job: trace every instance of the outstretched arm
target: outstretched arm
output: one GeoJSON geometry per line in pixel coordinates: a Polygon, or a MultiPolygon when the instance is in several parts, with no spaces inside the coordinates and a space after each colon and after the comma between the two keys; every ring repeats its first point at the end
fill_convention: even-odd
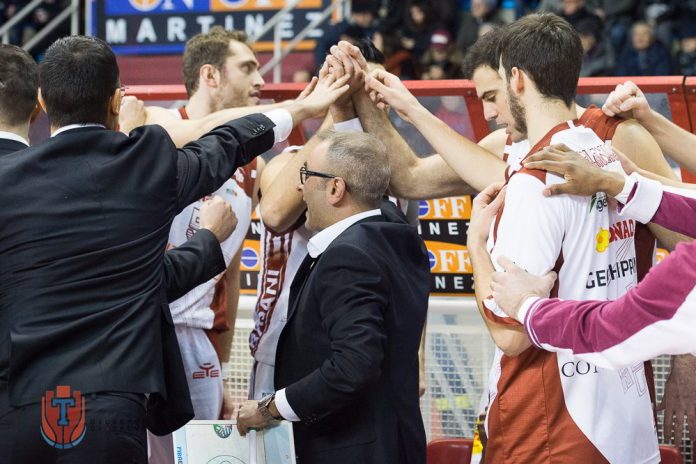
{"type": "Polygon", "coordinates": [[[696,144],[696,135],[686,131],[655,111],[651,109],[643,92],[632,81],[628,81],[623,84],[618,85],[608,98],[603,107],[603,111],[610,116],[619,116],[627,118],[634,118],[650,132],[657,142],[661,149],[681,165],[691,171],[696,173],[696,155],[693,149],[696,144]]]}
{"type": "Polygon", "coordinates": [[[696,243],[679,245],[660,265],[653,267],[641,283],[619,299],[612,301],[570,301],[542,298],[529,291],[541,277],[531,276],[509,261],[504,271],[493,276],[494,297],[507,313],[523,323],[533,344],[545,350],[569,353],[601,367],[617,368],[648,360],[660,354],[680,354],[696,352],[696,339],[694,332],[696,320],[696,243]]]}
{"type": "Polygon", "coordinates": [[[481,191],[490,184],[504,180],[505,163],[500,159],[482,147],[460,135],[422,106],[418,101],[406,88],[396,76],[382,70],[376,70],[367,77],[366,83],[368,92],[379,105],[387,104],[397,111],[400,117],[415,126],[450,167],[464,182],[472,187],[477,191],[481,191]]]}

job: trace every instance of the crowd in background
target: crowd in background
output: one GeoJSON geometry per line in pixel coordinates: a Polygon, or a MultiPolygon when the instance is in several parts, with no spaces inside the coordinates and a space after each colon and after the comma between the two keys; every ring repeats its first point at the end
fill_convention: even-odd
{"type": "Polygon", "coordinates": [[[534,1],[482,0],[353,0],[352,15],[326,32],[315,50],[315,63],[321,63],[329,47],[342,39],[352,40],[366,36],[372,38],[387,58],[386,68],[406,79],[449,79],[462,77],[461,62],[468,48],[484,33],[530,12],[550,11],[558,14],[572,24],[581,36],[584,53],[581,77],[598,76],[615,76],[696,75],[696,0],[538,0],[534,1]]]}
{"type": "MultiPolygon", "coordinates": [[[[31,13],[18,22],[9,32],[9,43],[20,46],[28,41],[38,32],[48,24],[70,3],[69,0],[45,0],[38,6],[33,9],[31,13]]],[[[10,20],[31,2],[29,0],[0,0],[0,25],[10,20]]],[[[34,49],[38,51],[34,54],[34,58],[39,58],[45,49],[58,38],[69,34],[69,30],[67,30],[67,22],[60,25],[38,44],[34,49]]]]}
{"type": "MultiPolygon", "coordinates": [[[[580,34],[584,51],[581,77],[604,76],[696,75],[696,0],[383,0],[353,0],[351,17],[327,29],[315,49],[315,63],[322,63],[329,47],[342,39],[354,40],[366,36],[374,40],[387,58],[386,68],[405,79],[449,79],[462,77],[461,63],[467,50],[480,35],[500,25],[508,23],[527,13],[541,11],[555,12],[571,23],[580,34]]],[[[52,20],[67,4],[68,0],[46,0],[10,30],[9,42],[18,45],[25,43],[52,20]]],[[[0,0],[0,24],[5,24],[31,0],[0,0]]],[[[35,48],[35,59],[55,39],[67,33],[59,28],[35,48]]],[[[309,80],[310,70],[302,70],[294,79],[300,81],[309,80]]]]}

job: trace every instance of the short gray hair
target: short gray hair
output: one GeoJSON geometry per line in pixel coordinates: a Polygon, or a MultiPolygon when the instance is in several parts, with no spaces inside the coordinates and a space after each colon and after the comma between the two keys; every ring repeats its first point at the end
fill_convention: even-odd
{"type": "Polygon", "coordinates": [[[386,147],[384,143],[371,134],[360,132],[340,132],[333,130],[326,130],[316,135],[322,141],[328,141],[327,160],[327,166],[331,174],[342,177],[345,181],[352,197],[362,206],[378,206],[389,185],[390,177],[390,171],[386,147]]]}

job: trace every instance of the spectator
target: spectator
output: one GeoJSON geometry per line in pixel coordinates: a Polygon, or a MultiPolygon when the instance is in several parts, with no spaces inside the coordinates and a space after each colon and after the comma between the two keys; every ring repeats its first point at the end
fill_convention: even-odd
{"type": "Polygon", "coordinates": [[[350,36],[358,36],[371,38],[376,31],[376,7],[373,1],[367,0],[356,0],[352,2],[352,7],[350,19],[342,21],[331,27],[326,28],[322,37],[318,39],[315,49],[315,66],[317,70],[322,65],[330,47],[338,43],[343,35],[349,27],[353,26],[349,32],[350,36]]]}
{"type": "Polygon", "coordinates": [[[592,28],[597,31],[603,30],[603,23],[601,19],[587,8],[585,0],[562,0],[562,7],[559,16],[560,16],[567,21],[577,30],[577,25],[581,22],[585,22],[592,28]]]}
{"type": "Polygon", "coordinates": [[[605,30],[608,36],[609,42],[607,46],[614,56],[620,56],[627,43],[628,33],[632,24],[636,19],[635,15],[638,4],[638,0],[595,0],[593,12],[603,20],[605,24],[605,30]]]}
{"type": "Polygon", "coordinates": [[[677,55],[677,69],[679,74],[689,76],[696,76],[696,22],[690,21],[686,21],[680,25],[679,32],[679,51],[677,55]]]}
{"type": "Polygon", "coordinates": [[[437,29],[439,24],[434,18],[433,10],[428,2],[421,0],[409,0],[404,11],[403,25],[399,31],[391,30],[381,27],[379,32],[375,35],[375,45],[386,57],[385,68],[405,79],[418,79],[421,75],[421,60],[430,43],[431,34],[437,29]]]}
{"type": "Polygon", "coordinates": [[[451,35],[447,29],[437,29],[431,36],[430,45],[423,57],[422,62],[423,73],[421,79],[452,79],[461,78],[461,66],[463,61],[463,57],[460,51],[454,48],[451,35]]]}
{"type": "Polygon", "coordinates": [[[578,31],[583,49],[583,57],[580,77],[605,76],[613,75],[614,60],[611,51],[602,37],[602,31],[593,20],[584,19],[578,22],[575,29],[578,31]]]}
{"type": "Polygon", "coordinates": [[[475,42],[479,36],[479,30],[483,24],[490,23],[499,25],[504,23],[498,4],[497,0],[471,0],[471,7],[470,11],[463,11],[460,16],[459,27],[456,40],[457,48],[463,52],[475,42]]]}
{"type": "Polygon", "coordinates": [[[627,47],[616,66],[616,74],[620,76],[648,76],[667,75],[671,73],[670,56],[669,51],[659,41],[655,41],[653,33],[653,29],[648,23],[642,22],[638,22],[633,25],[631,33],[631,45],[627,47]]]}
{"type": "MultiPolygon", "coordinates": [[[[4,0],[0,9],[0,23],[4,24],[5,22],[10,20],[15,14],[19,12],[28,4],[28,0],[4,0]]],[[[29,24],[26,18],[10,29],[9,40],[11,44],[18,45],[22,45],[24,31],[25,27],[29,24]]]]}
{"type": "Polygon", "coordinates": [[[437,25],[433,12],[428,2],[421,0],[409,0],[404,26],[401,32],[401,36],[400,43],[402,48],[410,52],[416,61],[420,60],[430,44],[430,38],[437,25]]]}
{"type": "Polygon", "coordinates": [[[639,14],[642,19],[652,26],[653,30],[653,36],[670,50],[674,39],[674,21],[679,6],[684,2],[681,0],[642,0],[639,9],[639,14]]]}

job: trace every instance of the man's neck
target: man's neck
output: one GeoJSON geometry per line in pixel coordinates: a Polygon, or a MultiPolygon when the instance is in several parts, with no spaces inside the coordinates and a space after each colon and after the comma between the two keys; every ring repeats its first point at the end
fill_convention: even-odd
{"type": "Polygon", "coordinates": [[[527,106],[527,122],[527,127],[528,139],[531,146],[535,145],[552,129],[559,124],[577,118],[577,114],[574,105],[569,108],[560,100],[542,99],[538,103],[527,106]]]}
{"type": "Polygon", "coordinates": [[[188,115],[189,119],[200,119],[205,117],[212,113],[214,109],[211,104],[209,96],[200,91],[199,91],[192,95],[185,106],[186,112],[188,115]]]}
{"type": "Polygon", "coordinates": [[[14,134],[26,140],[29,140],[29,124],[18,126],[8,126],[0,125],[0,131],[14,134]]]}
{"type": "Polygon", "coordinates": [[[321,229],[323,230],[339,222],[352,216],[372,210],[378,208],[370,207],[362,207],[355,205],[351,205],[340,209],[336,213],[326,226],[321,229]]]}

